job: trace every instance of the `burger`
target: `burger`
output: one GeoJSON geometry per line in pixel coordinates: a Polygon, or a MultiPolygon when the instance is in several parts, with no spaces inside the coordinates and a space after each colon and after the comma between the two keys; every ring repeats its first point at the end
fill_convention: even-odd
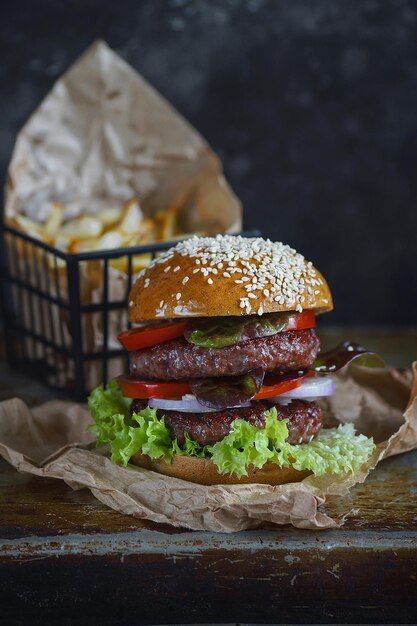
{"type": "Polygon", "coordinates": [[[330,374],[357,357],[361,365],[381,365],[380,359],[356,344],[346,343],[325,354],[320,354],[320,342],[316,332],[316,317],[333,309],[331,293],[323,276],[311,263],[289,246],[266,239],[219,235],[215,237],[190,237],[163,253],[139,274],[128,298],[128,316],[132,327],[119,335],[119,340],[128,352],[130,373],[92,391],[89,404],[98,445],[109,444],[113,461],[125,465],[129,463],[160,473],[200,484],[266,483],[273,485],[302,480],[306,475],[341,474],[357,471],[374,450],[373,440],[355,432],[352,423],[325,429],[321,401],[335,391],[330,374]]]}

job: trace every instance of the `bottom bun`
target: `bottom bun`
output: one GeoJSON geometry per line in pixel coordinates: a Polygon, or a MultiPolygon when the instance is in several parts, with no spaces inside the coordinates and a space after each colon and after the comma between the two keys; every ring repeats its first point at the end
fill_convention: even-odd
{"type": "Polygon", "coordinates": [[[272,463],[268,462],[260,469],[251,466],[247,468],[248,476],[242,476],[239,480],[235,475],[219,474],[217,468],[213,462],[207,459],[183,456],[174,456],[171,464],[161,460],[154,460],[144,454],[136,453],[131,459],[132,463],[143,468],[169,476],[204,485],[235,484],[246,484],[255,483],[277,485],[300,481],[312,473],[308,471],[299,471],[292,468],[281,468],[272,463]]]}

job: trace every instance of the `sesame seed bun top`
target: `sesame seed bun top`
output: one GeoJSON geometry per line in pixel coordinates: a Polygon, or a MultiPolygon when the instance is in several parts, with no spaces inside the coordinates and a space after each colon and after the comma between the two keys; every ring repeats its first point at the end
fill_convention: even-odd
{"type": "Polygon", "coordinates": [[[239,236],[219,235],[215,237],[192,237],[181,242],[157,258],[144,270],[140,273],[129,295],[128,307],[129,321],[136,321],[199,316],[229,316],[259,314],[281,311],[312,309],[317,313],[330,311],[333,307],[331,293],[325,280],[318,270],[300,254],[283,243],[257,238],[246,238],[239,236]]]}

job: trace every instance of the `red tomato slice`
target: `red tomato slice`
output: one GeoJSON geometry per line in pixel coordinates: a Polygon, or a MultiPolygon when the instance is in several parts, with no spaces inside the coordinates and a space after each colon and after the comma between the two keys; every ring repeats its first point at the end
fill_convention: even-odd
{"type": "Polygon", "coordinates": [[[282,381],[276,384],[266,385],[262,385],[259,391],[253,398],[253,400],[260,400],[272,397],[286,392],[296,388],[300,386],[302,382],[304,377],[300,377],[295,379],[282,381]]]}
{"type": "Polygon", "coordinates": [[[183,395],[191,393],[191,385],[187,382],[160,382],[156,381],[140,380],[123,376],[117,377],[123,396],[136,399],[148,399],[153,398],[170,399],[174,400],[181,399],[183,395]]]}
{"type": "Polygon", "coordinates": [[[310,310],[305,310],[290,318],[287,329],[285,330],[301,330],[308,329],[316,327],[316,317],[314,311],[310,310]]]}
{"type": "Polygon", "coordinates": [[[185,322],[178,322],[159,325],[154,327],[150,326],[143,328],[135,328],[122,332],[118,335],[118,339],[126,350],[131,351],[148,347],[161,343],[165,341],[179,337],[183,335],[185,328],[185,322]]]}
{"type": "MultiPolygon", "coordinates": [[[[142,380],[121,376],[118,379],[123,396],[136,399],[149,399],[153,398],[170,399],[174,400],[181,399],[183,395],[192,393],[190,382],[163,382],[142,380]]],[[[304,377],[298,377],[298,378],[282,381],[275,384],[263,385],[253,399],[258,400],[269,398],[291,390],[300,386],[304,377]]]]}

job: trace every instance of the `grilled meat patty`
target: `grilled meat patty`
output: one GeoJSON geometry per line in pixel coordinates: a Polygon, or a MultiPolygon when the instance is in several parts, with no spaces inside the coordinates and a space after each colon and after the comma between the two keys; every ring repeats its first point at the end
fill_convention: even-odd
{"type": "Polygon", "coordinates": [[[241,375],[259,367],[267,371],[283,372],[310,367],[316,358],[320,343],[313,328],[308,330],[280,332],[273,336],[258,338],[223,348],[203,348],[187,342],[183,337],[164,342],[157,345],[130,353],[130,372],[135,378],[165,380],[163,381],[241,375]]]}
{"type": "MultiPolygon", "coordinates": [[[[228,409],[209,413],[187,413],[175,411],[157,410],[157,416],[160,418],[164,417],[165,423],[170,432],[172,439],[177,439],[179,446],[183,445],[185,440],[184,433],[187,432],[190,437],[202,445],[211,445],[221,440],[229,433],[232,422],[237,418],[242,419],[258,427],[263,427],[265,423],[265,411],[272,406],[265,400],[264,402],[253,402],[250,407],[228,409]]],[[[299,400],[295,400],[286,406],[276,405],[278,420],[289,419],[287,425],[289,433],[287,440],[290,444],[307,443],[318,434],[322,426],[323,418],[320,406],[315,402],[310,402],[299,400]]],[[[137,412],[147,406],[147,400],[135,400],[132,404],[132,412],[137,412]]]]}

